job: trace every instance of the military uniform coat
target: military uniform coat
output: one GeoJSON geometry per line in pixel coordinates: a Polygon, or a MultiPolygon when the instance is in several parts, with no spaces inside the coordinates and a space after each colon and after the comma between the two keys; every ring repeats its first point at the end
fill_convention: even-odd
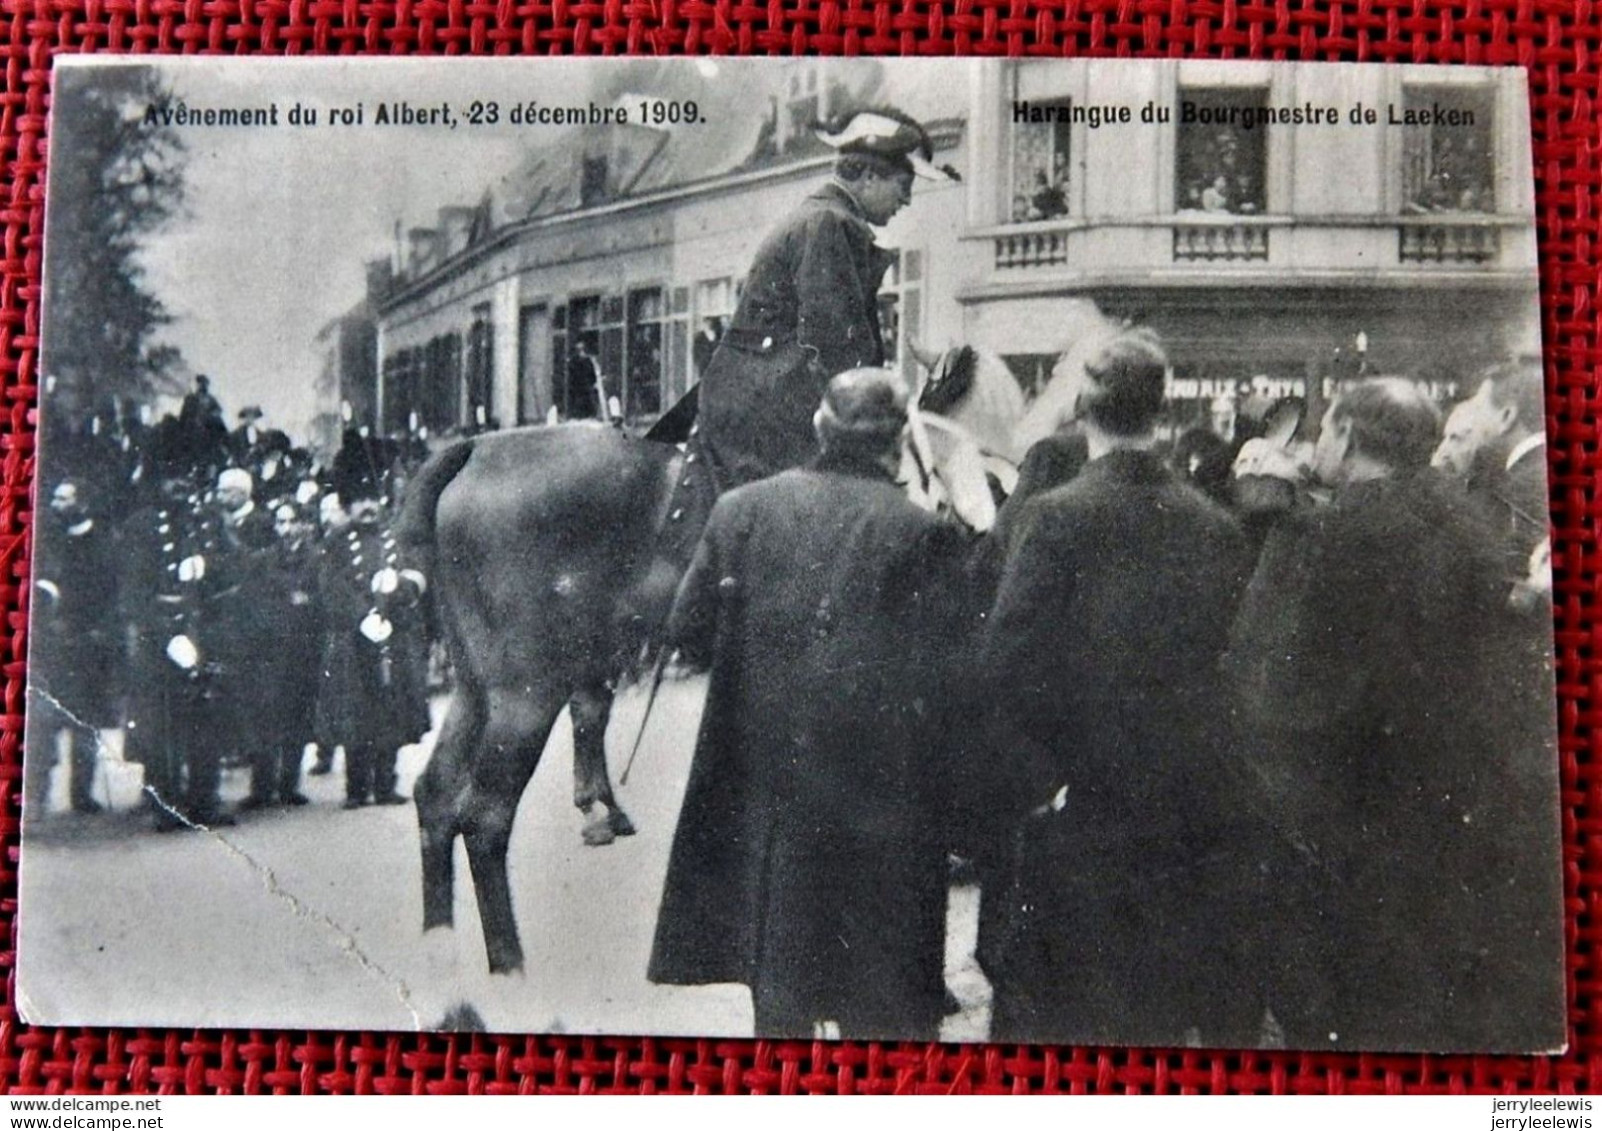
{"type": "Polygon", "coordinates": [[[945,653],[952,647],[950,580],[959,574],[965,535],[910,504],[882,471],[828,460],[732,492],[719,500],[671,615],[670,634],[691,659],[712,665],[709,696],[672,852],[650,966],[651,980],[672,984],[743,983],[752,987],[760,1035],[809,1037],[814,1020],[837,1019],[847,1037],[932,1037],[940,1017],[945,868],[938,797],[948,777],[940,737],[945,653]]]}
{"type": "Polygon", "coordinates": [[[227,754],[234,758],[248,757],[267,723],[266,710],[268,691],[264,678],[271,656],[282,644],[283,623],[276,621],[267,596],[267,556],[277,537],[271,519],[260,507],[250,504],[239,513],[206,515],[203,541],[208,563],[208,593],[205,635],[208,657],[215,665],[218,711],[226,718],[227,754]]]}
{"type": "Polygon", "coordinates": [[[983,947],[996,994],[992,1035],[997,1040],[1182,1043],[1195,1037],[1226,1045],[1253,1043],[1260,1011],[1246,985],[1250,963],[1242,943],[1250,913],[1241,824],[1249,812],[1238,768],[1230,764],[1218,663],[1249,566],[1244,538],[1232,517],[1179,479],[1150,452],[1116,451],[1089,462],[1069,484],[1038,495],[1022,509],[986,633],[983,660],[994,710],[991,753],[998,790],[997,811],[1019,815],[1011,882],[983,898],[1005,903],[985,916],[983,947]],[[1059,789],[1063,805],[1048,808],[1059,789]]]}
{"type": "Polygon", "coordinates": [[[818,453],[811,421],[831,377],[851,368],[883,365],[885,358],[878,312],[878,290],[893,256],[876,245],[872,230],[855,201],[839,185],[828,184],[813,194],[772,233],[759,248],[731,323],[706,370],[699,392],[702,432],[728,485],[735,485],[807,463],[818,453]]]}
{"type": "Polygon", "coordinates": [[[210,617],[218,581],[213,540],[196,496],[163,498],[134,514],[121,526],[120,604],[130,631],[130,690],[125,748],[128,759],[145,764],[144,784],[167,807],[185,808],[198,817],[217,807],[218,759],[231,727],[218,706],[218,689],[210,617]],[[168,655],[168,645],[180,635],[194,644],[199,660],[192,668],[182,668],[168,655]]]}
{"type": "Polygon", "coordinates": [[[1556,760],[1549,682],[1543,694],[1513,676],[1526,661],[1508,594],[1499,540],[1456,486],[1425,472],[1346,488],[1328,506],[1288,516],[1272,531],[1242,607],[1230,654],[1238,710],[1248,725],[1249,753],[1304,866],[1280,891],[1277,1011],[1294,1045],[1334,1048],[1529,1051],[1561,1046],[1564,1032],[1556,760]]]}

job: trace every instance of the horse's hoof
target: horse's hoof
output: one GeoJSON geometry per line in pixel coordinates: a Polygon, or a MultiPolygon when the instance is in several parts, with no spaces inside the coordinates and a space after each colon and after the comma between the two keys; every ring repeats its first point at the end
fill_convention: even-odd
{"type": "Polygon", "coordinates": [[[582,831],[582,838],[585,845],[591,847],[599,847],[609,845],[615,840],[617,833],[606,818],[589,822],[585,825],[582,831]]]}
{"type": "Polygon", "coordinates": [[[608,826],[615,836],[622,837],[637,835],[635,827],[625,813],[620,810],[612,810],[607,819],[608,826]]]}
{"type": "Polygon", "coordinates": [[[443,1032],[463,1032],[482,1033],[487,1031],[487,1025],[477,1010],[469,1003],[461,1002],[449,1009],[437,1028],[443,1032]]]}

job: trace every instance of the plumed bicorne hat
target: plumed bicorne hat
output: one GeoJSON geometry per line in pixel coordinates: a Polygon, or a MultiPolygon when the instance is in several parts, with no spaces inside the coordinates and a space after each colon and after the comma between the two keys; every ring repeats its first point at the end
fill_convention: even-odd
{"type": "Polygon", "coordinates": [[[934,166],[932,142],[923,126],[902,112],[886,108],[860,111],[815,127],[816,136],[827,145],[841,153],[866,154],[905,164],[916,176],[935,181],[960,181],[960,177],[952,166],[934,166]]]}

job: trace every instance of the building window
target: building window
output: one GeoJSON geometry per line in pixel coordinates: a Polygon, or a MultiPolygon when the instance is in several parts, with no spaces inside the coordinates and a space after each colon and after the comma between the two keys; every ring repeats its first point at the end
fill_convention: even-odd
{"type": "Polygon", "coordinates": [[[736,302],[735,286],[731,277],[717,278],[696,283],[694,311],[696,328],[691,350],[696,380],[701,378],[732,318],[736,302]]]}
{"type": "Polygon", "coordinates": [[[598,418],[601,414],[600,397],[604,387],[600,365],[600,295],[574,298],[568,305],[557,309],[558,325],[564,329],[553,336],[556,346],[555,371],[563,375],[561,406],[563,416],[570,419],[598,418]]]}
{"type": "Polygon", "coordinates": [[[557,377],[554,402],[564,419],[600,418],[602,398],[616,401],[628,422],[650,421],[660,414],[671,400],[682,394],[688,345],[689,289],[681,286],[669,292],[659,287],[642,287],[620,294],[582,296],[554,308],[550,315],[551,370],[557,377]]]}
{"type": "Polygon", "coordinates": [[[672,288],[670,313],[667,328],[667,356],[664,377],[664,390],[667,405],[671,405],[684,395],[693,376],[690,372],[690,288],[686,286],[672,288]]]}
{"type": "Polygon", "coordinates": [[[581,161],[580,206],[585,207],[604,203],[608,196],[608,157],[604,154],[592,156],[582,156],[581,161]]]}
{"type": "Polygon", "coordinates": [[[878,296],[878,310],[885,366],[897,368],[910,379],[916,361],[905,347],[908,337],[917,338],[921,330],[921,307],[922,253],[917,250],[902,250],[887,271],[878,296]]]}
{"type": "Polygon", "coordinates": [[[383,369],[383,419],[379,422],[381,430],[386,434],[393,434],[407,430],[409,416],[413,409],[415,398],[413,383],[413,350],[400,350],[385,359],[383,369]]]}
{"type": "Polygon", "coordinates": [[[470,427],[481,428],[490,425],[493,363],[493,325],[490,319],[490,308],[487,303],[473,308],[473,317],[468,336],[466,373],[467,419],[470,427]]]}
{"type": "Polygon", "coordinates": [[[662,410],[664,311],[662,288],[647,288],[629,292],[627,303],[627,344],[624,398],[625,417],[631,421],[659,415],[662,410]]]}
{"type": "Polygon", "coordinates": [[[1181,120],[1177,127],[1175,200],[1177,210],[1229,214],[1252,214],[1266,211],[1267,131],[1255,117],[1256,111],[1267,106],[1267,88],[1181,88],[1180,103],[1189,105],[1191,121],[1181,120]],[[1253,127],[1244,129],[1240,122],[1244,110],[1253,127]]]}
{"type": "Polygon", "coordinates": [[[462,423],[462,342],[459,333],[436,336],[422,350],[422,371],[414,386],[416,397],[414,404],[419,423],[436,432],[457,428],[462,423]]]}
{"type": "Polygon", "coordinates": [[[608,399],[616,397],[621,405],[623,398],[622,380],[625,370],[625,303],[623,294],[609,294],[601,297],[599,308],[599,320],[596,330],[599,340],[599,351],[597,359],[608,399]]]}
{"type": "Polygon", "coordinates": [[[819,64],[815,61],[802,61],[794,64],[788,80],[784,110],[786,138],[808,140],[814,127],[824,119],[827,111],[821,99],[824,88],[819,75],[819,64]]]}
{"type": "Polygon", "coordinates": [[[1403,167],[1404,211],[1419,213],[1488,212],[1495,211],[1495,170],[1493,146],[1494,96],[1492,89],[1479,87],[1411,87],[1404,90],[1404,121],[1419,123],[1404,126],[1403,167]]]}
{"type": "Polygon", "coordinates": [[[1068,215],[1070,131],[1069,116],[1070,99],[1031,103],[1043,121],[1013,122],[1011,146],[1011,222],[1025,222],[1047,220],[1068,215]]]}

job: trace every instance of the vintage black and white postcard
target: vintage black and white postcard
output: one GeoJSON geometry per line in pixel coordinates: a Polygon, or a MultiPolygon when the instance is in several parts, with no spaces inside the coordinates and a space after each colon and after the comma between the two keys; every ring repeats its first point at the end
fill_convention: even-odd
{"type": "Polygon", "coordinates": [[[1566,1043],[1543,395],[1526,76],[1512,69],[1159,61],[774,59],[296,61],[64,57],[55,61],[48,189],[17,1004],[33,1023],[583,1032],[1361,1050],[1553,1052],[1566,1043]]]}

